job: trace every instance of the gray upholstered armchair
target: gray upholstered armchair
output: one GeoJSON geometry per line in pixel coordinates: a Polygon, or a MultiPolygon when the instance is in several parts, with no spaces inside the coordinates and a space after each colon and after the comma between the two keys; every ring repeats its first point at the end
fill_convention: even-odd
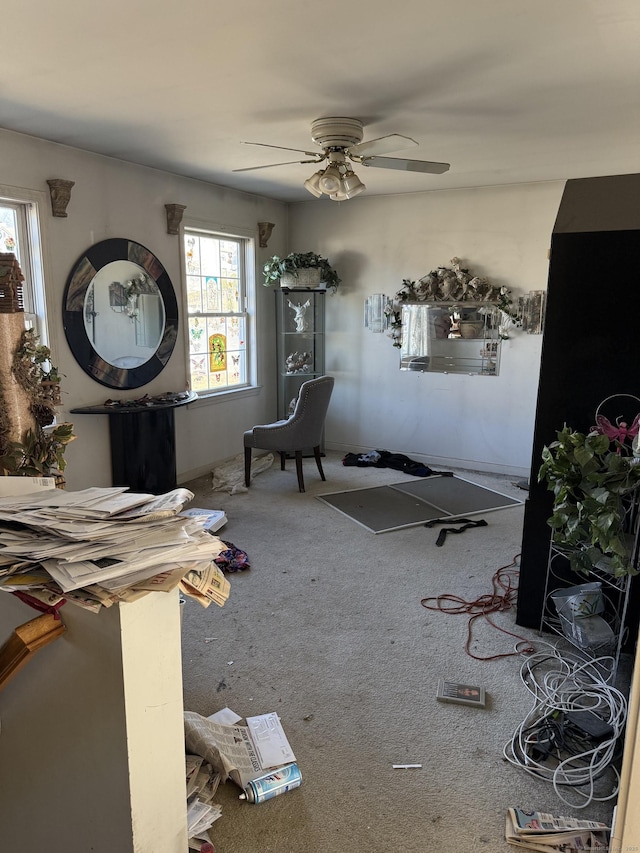
{"type": "Polygon", "coordinates": [[[287,419],[264,425],[258,425],[244,433],[245,463],[245,485],[250,486],[252,447],[279,452],[281,461],[281,470],[285,470],[286,453],[294,452],[298,482],[300,492],[305,492],[302,465],[302,453],[304,449],[312,448],[321,479],[325,480],[321,462],[320,446],[325,419],[334,384],[334,378],[330,376],[322,376],[305,382],[301,386],[293,414],[287,419]]]}

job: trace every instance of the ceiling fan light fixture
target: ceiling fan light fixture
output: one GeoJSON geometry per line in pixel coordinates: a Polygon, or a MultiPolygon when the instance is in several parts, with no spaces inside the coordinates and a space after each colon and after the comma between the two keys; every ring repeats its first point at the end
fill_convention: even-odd
{"type": "Polygon", "coordinates": [[[326,166],[308,178],[303,184],[306,190],[317,198],[327,194],[332,200],[341,201],[355,197],[366,190],[366,186],[352,170],[351,163],[361,166],[430,174],[441,174],[449,170],[450,164],[441,162],[418,160],[384,156],[388,153],[418,145],[415,139],[399,134],[390,134],[363,142],[363,121],[354,118],[329,116],[317,119],[312,123],[312,140],[322,151],[313,151],[257,142],[245,143],[264,147],[297,152],[311,158],[231,170],[238,172],[304,163],[320,164],[326,161],[326,166]]]}
{"type": "Polygon", "coordinates": [[[304,187],[313,195],[318,198],[322,196],[323,192],[319,185],[320,179],[323,174],[323,170],[319,170],[304,182],[304,187]]]}
{"type": "Polygon", "coordinates": [[[338,192],[341,190],[341,174],[338,166],[334,164],[330,164],[324,171],[319,178],[319,189],[323,192],[330,195],[330,194],[338,192]]]}
{"type": "Polygon", "coordinates": [[[360,179],[353,171],[348,171],[344,176],[342,180],[342,190],[345,194],[347,198],[351,198],[363,192],[366,188],[365,184],[360,179]]]}
{"type": "Polygon", "coordinates": [[[342,177],[340,189],[334,193],[330,194],[331,200],[338,201],[342,201],[350,199],[358,195],[367,188],[354,172],[350,170],[342,177]]]}

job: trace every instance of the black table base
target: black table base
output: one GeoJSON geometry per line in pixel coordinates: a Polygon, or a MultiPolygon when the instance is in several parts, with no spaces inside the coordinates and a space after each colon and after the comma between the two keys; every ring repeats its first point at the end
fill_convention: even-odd
{"type": "Polygon", "coordinates": [[[162,494],[176,488],[175,408],[192,402],[198,397],[195,393],[175,399],[166,399],[167,394],[160,398],[145,398],[145,402],[90,406],[72,409],[73,414],[106,414],[109,418],[112,478],[112,486],[127,486],[131,491],[158,494],[162,494]]]}

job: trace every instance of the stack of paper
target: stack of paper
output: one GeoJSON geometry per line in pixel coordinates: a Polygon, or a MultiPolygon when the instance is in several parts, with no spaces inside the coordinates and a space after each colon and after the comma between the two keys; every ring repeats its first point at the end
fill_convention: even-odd
{"type": "Polygon", "coordinates": [[[246,721],[254,746],[263,769],[282,766],[297,760],[285,734],[277,713],[273,712],[256,716],[247,717],[246,721]]]}
{"type": "Polygon", "coordinates": [[[596,821],[564,817],[556,817],[550,814],[535,811],[528,812],[518,808],[509,808],[507,812],[505,834],[506,841],[513,846],[526,850],[540,851],[540,853],[577,853],[601,851],[604,853],[608,850],[610,829],[606,824],[596,821]]]}
{"type": "MultiPolygon", "coordinates": [[[[221,606],[229,596],[229,583],[213,560],[226,548],[225,544],[206,530],[204,515],[181,515],[184,505],[195,496],[182,487],[160,496],[132,493],[125,488],[92,488],[74,492],[42,487],[25,494],[18,493],[0,497],[0,591],[19,591],[50,605],[58,604],[63,598],[94,611],[119,601],[132,601],[152,591],[169,591],[177,586],[207,607],[212,601],[221,606]]],[[[0,483],[0,494],[6,494],[12,483],[0,483]]],[[[23,478],[0,478],[0,481],[15,481],[23,478]]]]}

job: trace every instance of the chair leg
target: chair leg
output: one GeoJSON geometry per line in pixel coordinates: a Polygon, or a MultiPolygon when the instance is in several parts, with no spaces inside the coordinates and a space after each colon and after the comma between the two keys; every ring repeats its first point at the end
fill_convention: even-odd
{"type": "Polygon", "coordinates": [[[251,447],[245,447],[244,468],[245,466],[245,483],[246,487],[250,487],[251,471],[251,460],[252,452],[251,447]]]}
{"type": "Polygon", "coordinates": [[[313,451],[315,459],[322,481],[326,480],[323,470],[321,462],[320,446],[313,447],[313,451]]]}
{"type": "Polygon", "coordinates": [[[303,478],[302,457],[302,450],[295,450],[295,458],[297,475],[299,488],[300,493],[305,491],[303,478]]]}
{"type": "Polygon", "coordinates": [[[286,453],[280,450],[279,455],[280,455],[281,471],[285,471],[286,453]]]}

